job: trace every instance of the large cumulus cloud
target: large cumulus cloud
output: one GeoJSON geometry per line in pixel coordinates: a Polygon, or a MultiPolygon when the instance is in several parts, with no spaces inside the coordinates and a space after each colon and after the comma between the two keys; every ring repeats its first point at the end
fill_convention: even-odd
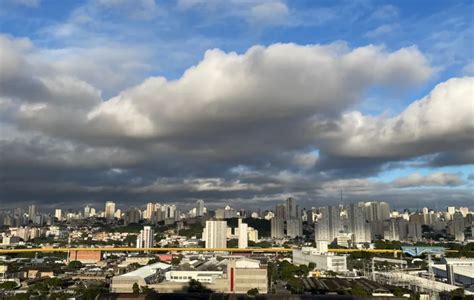
{"type": "MultiPolygon", "coordinates": [[[[415,46],[392,51],[373,45],[351,49],[344,43],[321,45],[278,44],[253,47],[241,54],[216,49],[207,51],[201,61],[175,80],[159,77],[146,78],[141,84],[125,89],[110,99],[104,99],[97,76],[90,82],[87,76],[77,76],[77,67],[58,68],[57,64],[42,60],[38,50],[29,40],[0,36],[2,51],[0,85],[0,112],[2,129],[0,166],[8,171],[1,174],[2,197],[27,199],[37,192],[55,201],[68,195],[78,199],[90,197],[98,201],[106,197],[141,199],[160,196],[171,201],[193,201],[199,197],[215,201],[233,199],[240,201],[271,201],[290,194],[309,200],[316,195],[326,198],[325,192],[341,183],[335,176],[352,177],[373,175],[388,163],[423,156],[431,156],[430,163],[455,161],[457,156],[473,148],[472,78],[454,78],[436,86],[428,96],[414,102],[397,116],[369,116],[354,110],[370,89],[378,87],[389,89],[407,89],[425,82],[435,72],[424,56],[415,46]]],[[[457,159],[465,163],[469,154],[457,159]]],[[[409,186],[425,185],[422,181],[409,186]]]]}

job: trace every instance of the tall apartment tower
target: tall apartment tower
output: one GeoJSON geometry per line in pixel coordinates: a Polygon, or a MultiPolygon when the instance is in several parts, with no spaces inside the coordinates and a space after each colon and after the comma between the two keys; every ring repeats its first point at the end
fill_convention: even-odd
{"type": "Polygon", "coordinates": [[[371,238],[370,233],[367,237],[367,227],[370,231],[370,225],[366,222],[365,211],[364,207],[360,204],[353,204],[355,203],[349,205],[347,212],[348,212],[348,228],[350,232],[353,236],[353,243],[363,243],[370,242],[371,238]]]}
{"type": "Polygon", "coordinates": [[[35,221],[33,220],[35,220],[36,212],[36,206],[33,204],[29,206],[28,211],[28,216],[29,220],[35,221]]]}
{"type": "Polygon", "coordinates": [[[144,227],[140,232],[140,233],[137,237],[137,248],[152,248],[154,245],[154,232],[151,226],[144,226],[144,227]]]}
{"type": "Polygon", "coordinates": [[[209,220],[211,221],[206,221],[206,225],[204,229],[203,228],[203,233],[202,237],[205,242],[205,248],[227,248],[227,238],[226,240],[227,232],[227,221],[221,221],[209,220]]]}
{"type": "Polygon", "coordinates": [[[115,203],[111,201],[107,201],[105,204],[105,211],[104,209],[105,214],[105,218],[108,219],[112,219],[114,218],[115,210],[115,203]]]}
{"type": "Polygon", "coordinates": [[[327,241],[328,243],[332,243],[342,229],[342,224],[340,216],[341,210],[339,206],[330,206],[324,207],[319,208],[321,216],[315,224],[315,242],[322,241],[327,241]]]}
{"type": "Polygon", "coordinates": [[[455,238],[456,241],[464,241],[465,239],[464,231],[465,227],[464,217],[463,217],[462,213],[458,211],[453,214],[452,227],[453,225],[453,231],[455,238]]]}
{"type": "Polygon", "coordinates": [[[244,223],[242,223],[242,219],[240,217],[238,220],[237,236],[238,234],[238,248],[244,249],[248,247],[248,224],[244,223]]]}
{"type": "Polygon", "coordinates": [[[90,211],[91,209],[88,204],[86,207],[85,205],[84,212],[84,216],[85,218],[89,218],[90,216],[90,211]]]}
{"type": "Polygon", "coordinates": [[[271,237],[274,238],[284,238],[285,234],[284,232],[285,222],[284,218],[278,217],[276,216],[271,219],[271,237]]]}
{"type": "Polygon", "coordinates": [[[62,210],[60,209],[55,209],[55,218],[59,221],[63,220],[62,219],[62,210]]]}
{"type": "Polygon", "coordinates": [[[144,217],[149,220],[151,220],[153,216],[153,214],[155,210],[155,204],[151,203],[147,203],[146,209],[145,211],[145,215],[144,217]]]}
{"type": "Polygon", "coordinates": [[[300,218],[299,207],[296,203],[296,201],[295,199],[290,197],[286,201],[286,219],[295,219],[300,218]]]}
{"type": "Polygon", "coordinates": [[[196,203],[196,216],[199,217],[203,216],[204,214],[204,201],[202,200],[197,200],[196,203]]]}

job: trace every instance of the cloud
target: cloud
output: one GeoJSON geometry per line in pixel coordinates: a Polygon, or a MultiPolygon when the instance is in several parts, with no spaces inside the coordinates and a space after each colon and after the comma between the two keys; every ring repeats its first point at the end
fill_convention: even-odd
{"type": "Polygon", "coordinates": [[[412,157],[433,153],[474,147],[474,124],[472,103],[474,77],[453,78],[436,86],[428,96],[414,102],[398,115],[390,118],[365,116],[358,112],[352,112],[346,113],[338,124],[339,130],[327,134],[326,151],[340,156],[393,158],[412,157]]]}
{"type": "MultiPolygon", "coordinates": [[[[343,43],[319,45],[277,44],[251,47],[243,53],[227,52],[217,49],[207,51],[203,59],[178,78],[150,77],[141,83],[124,89],[106,101],[99,87],[100,77],[87,76],[88,70],[93,71],[96,63],[99,74],[109,74],[110,70],[91,58],[96,54],[105,58],[104,49],[69,49],[63,53],[38,49],[28,40],[0,36],[0,46],[10,59],[2,62],[0,105],[2,135],[0,142],[1,189],[3,198],[29,201],[38,194],[52,202],[66,198],[102,201],[105,197],[135,201],[145,201],[151,197],[177,203],[184,203],[204,198],[213,203],[224,200],[273,202],[286,195],[294,195],[307,204],[319,196],[329,200],[341,188],[356,199],[382,194],[385,187],[395,200],[395,186],[353,177],[374,175],[389,162],[404,158],[451,153],[457,147],[469,145],[470,125],[465,123],[468,112],[461,102],[469,95],[470,78],[453,79],[439,85],[427,96],[413,103],[397,116],[368,116],[353,110],[371,88],[407,89],[424,83],[434,72],[423,54],[414,46],[393,51],[371,45],[352,49],[343,43]],[[75,53],[83,53],[88,61],[82,62],[75,53]],[[51,60],[56,53],[61,59],[51,60]]],[[[110,65],[120,60],[120,56],[109,59],[110,65]]],[[[460,191],[462,200],[466,191],[460,191]]]]}
{"type": "Polygon", "coordinates": [[[285,3],[279,2],[266,2],[253,6],[250,11],[250,16],[252,21],[261,24],[280,24],[286,22],[289,14],[288,8],[285,3]]]}
{"type": "Polygon", "coordinates": [[[375,38],[387,35],[388,34],[397,29],[400,26],[397,24],[383,24],[385,25],[380,25],[380,26],[366,33],[365,36],[369,38],[375,38]]]}
{"type": "Polygon", "coordinates": [[[128,16],[135,19],[141,19],[148,20],[156,16],[158,9],[155,0],[95,0],[97,6],[105,10],[113,10],[117,12],[128,16]]]}
{"type": "Polygon", "coordinates": [[[465,183],[460,174],[450,173],[437,172],[424,176],[418,173],[414,173],[407,176],[398,178],[393,181],[394,186],[401,188],[411,187],[428,186],[457,186],[461,185],[465,183]]]}

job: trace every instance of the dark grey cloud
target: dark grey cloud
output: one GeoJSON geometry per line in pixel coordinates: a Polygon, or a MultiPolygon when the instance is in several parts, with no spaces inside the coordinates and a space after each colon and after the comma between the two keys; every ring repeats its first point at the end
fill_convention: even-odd
{"type": "MultiPolygon", "coordinates": [[[[0,43],[9,59],[0,61],[2,69],[0,103],[2,134],[0,141],[0,198],[10,206],[19,203],[36,202],[52,206],[56,203],[70,203],[74,206],[111,199],[132,203],[155,200],[188,204],[200,198],[215,204],[225,202],[270,205],[291,194],[309,204],[331,198],[343,188],[351,197],[373,199],[374,195],[384,195],[384,188],[394,195],[421,186],[439,186],[440,181],[431,178],[399,186],[367,181],[363,177],[374,176],[390,164],[422,156],[452,153],[457,149],[473,146],[472,112],[465,106],[472,91],[472,78],[456,78],[440,84],[427,96],[414,102],[397,116],[368,116],[353,110],[370,88],[382,86],[403,89],[425,82],[434,72],[421,52],[413,46],[391,52],[375,45],[351,49],[346,44],[313,45],[277,44],[266,47],[255,46],[243,54],[226,53],[216,49],[208,51],[200,63],[188,69],[180,79],[171,80],[161,77],[151,77],[107,100],[103,98],[95,79],[80,76],[76,65],[60,68],[55,64],[42,61],[37,49],[28,41],[1,36],[0,43]]],[[[466,192],[459,181],[443,177],[447,187],[458,186],[461,200],[466,192]]]]}

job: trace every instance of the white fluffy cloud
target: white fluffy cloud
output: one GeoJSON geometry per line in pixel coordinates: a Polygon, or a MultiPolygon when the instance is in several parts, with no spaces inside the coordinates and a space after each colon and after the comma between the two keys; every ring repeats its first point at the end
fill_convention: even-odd
{"type": "Polygon", "coordinates": [[[326,135],[328,143],[328,151],[341,156],[358,157],[407,157],[458,149],[453,149],[453,145],[465,148],[474,147],[474,77],[454,78],[436,86],[429,95],[411,104],[400,114],[392,118],[364,116],[361,112],[351,112],[345,114],[339,124],[339,131],[331,132],[326,135]]]}

